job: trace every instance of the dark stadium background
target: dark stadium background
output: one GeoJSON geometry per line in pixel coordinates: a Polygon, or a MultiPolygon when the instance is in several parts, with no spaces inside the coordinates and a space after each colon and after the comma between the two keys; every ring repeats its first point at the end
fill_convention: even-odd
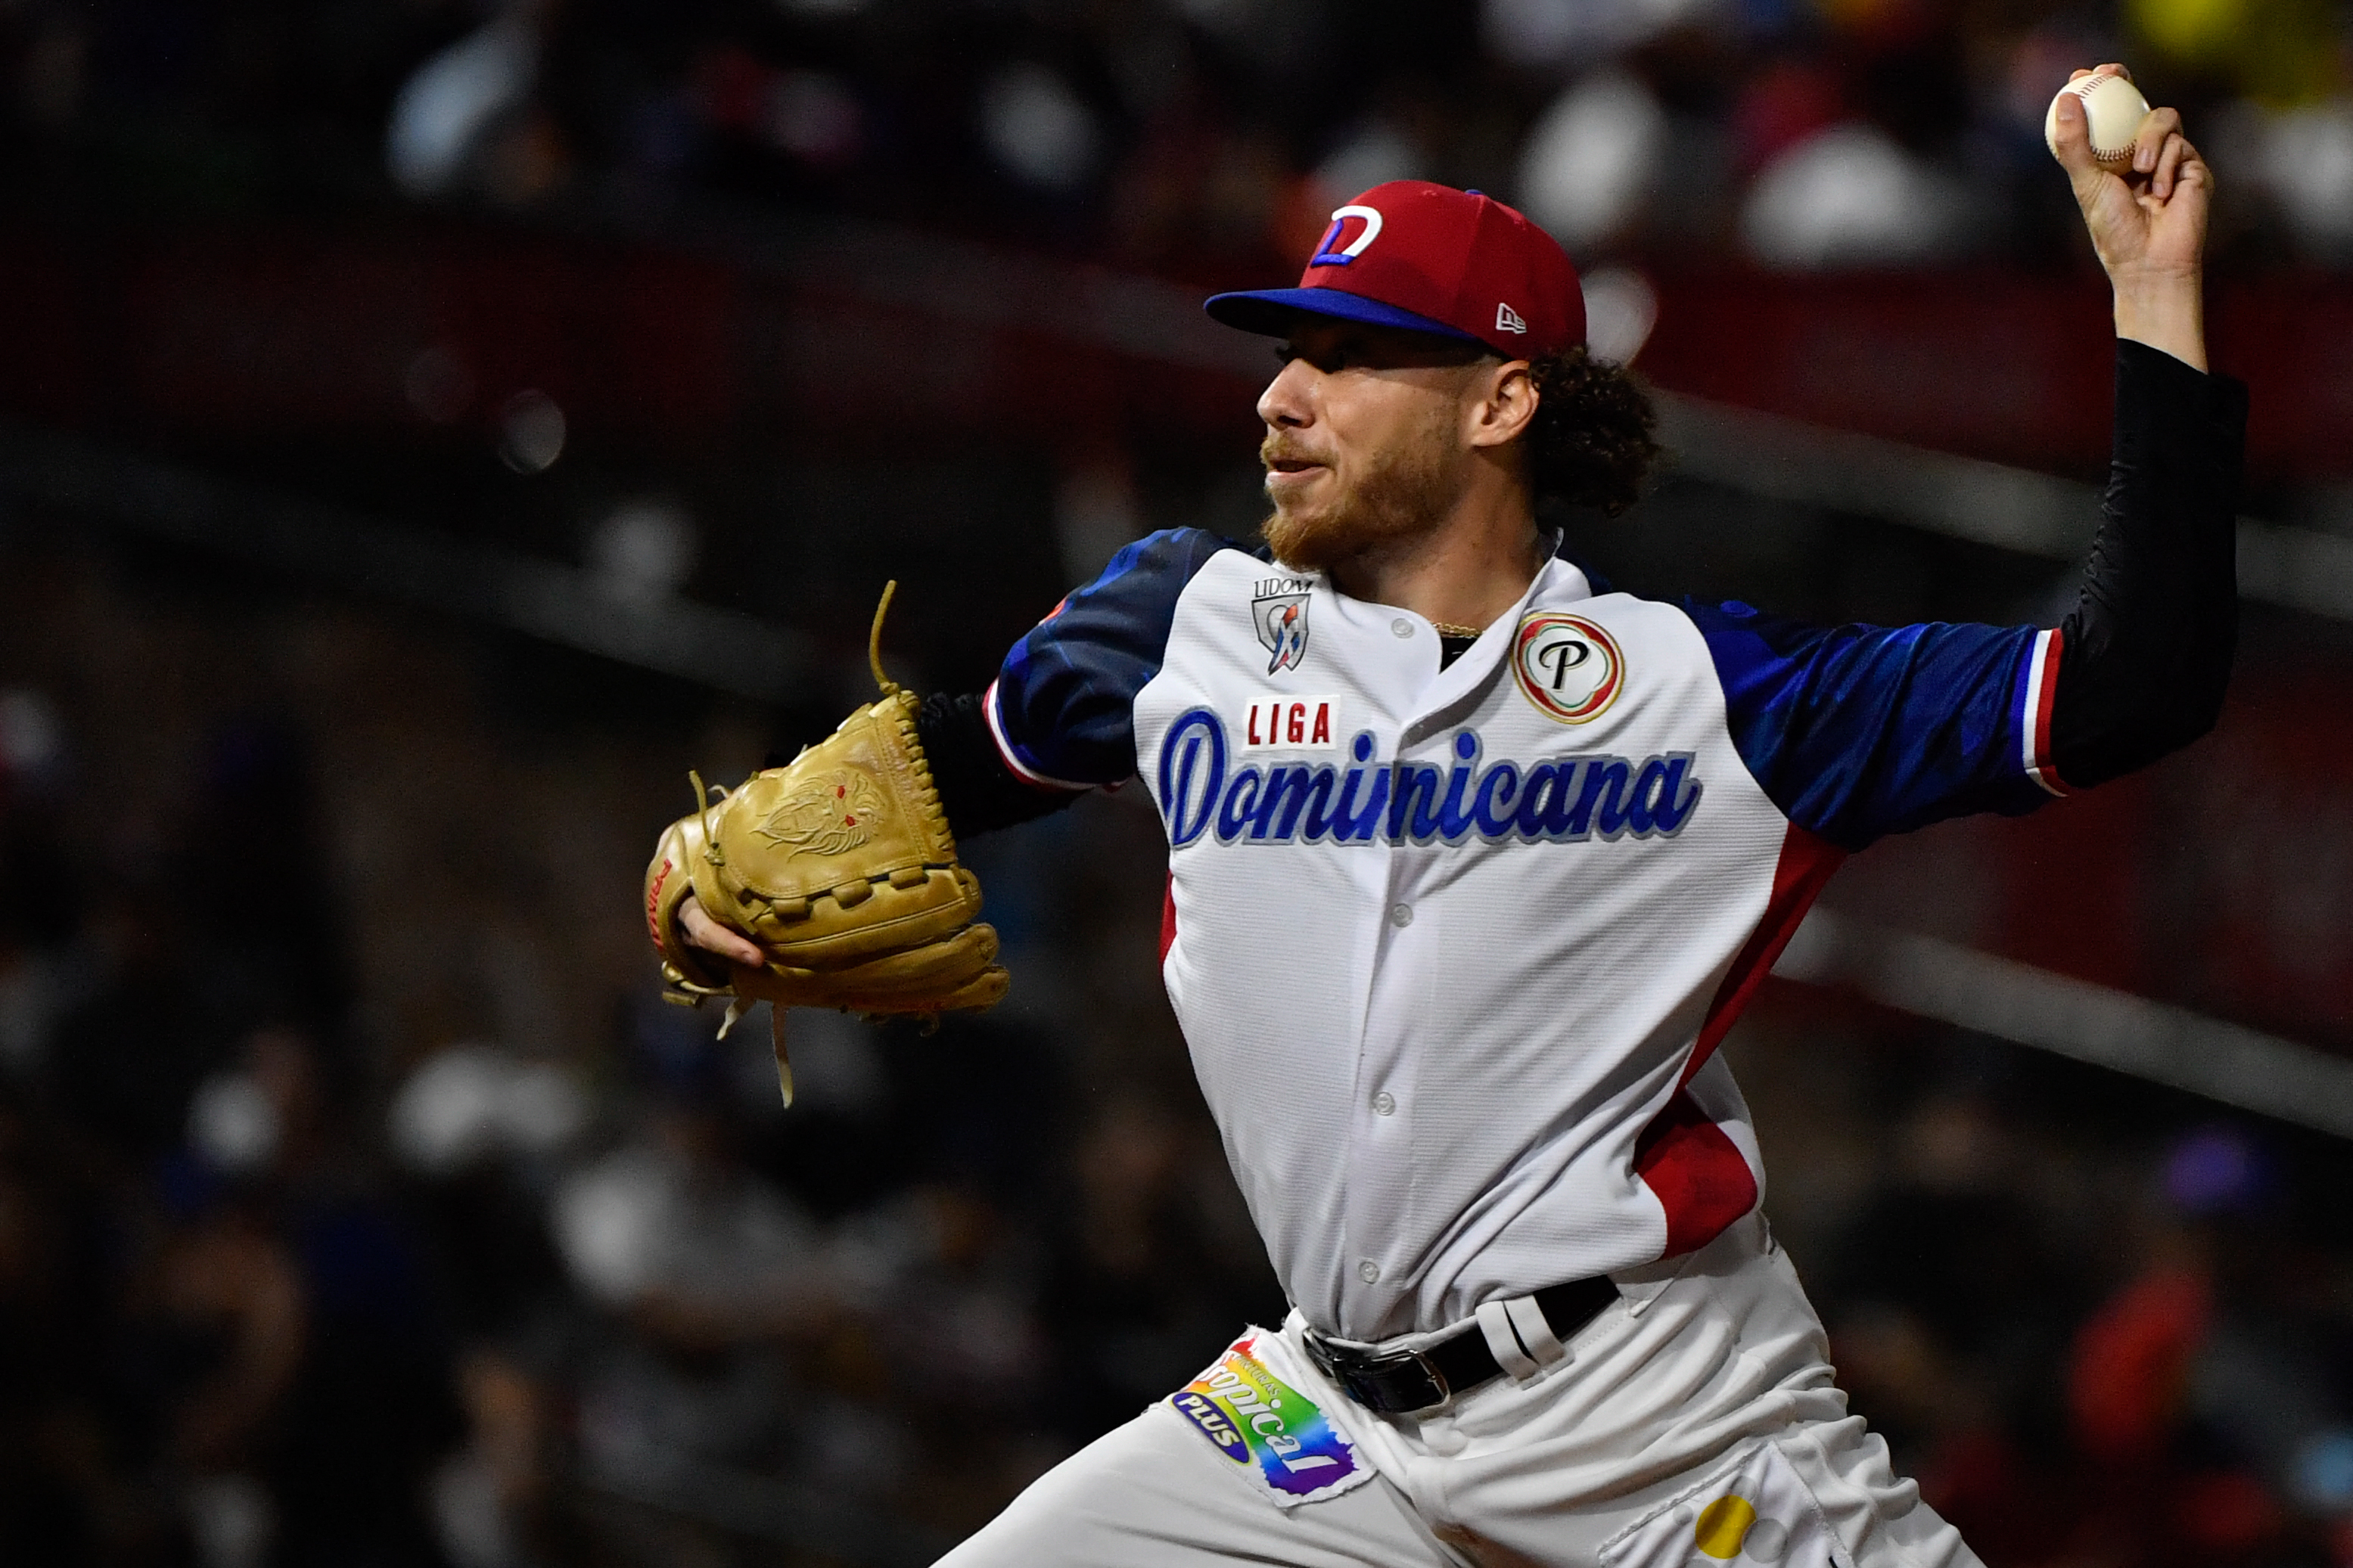
{"type": "Polygon", "coordinates": [[[1009,640],[1127,539],[1158,525],[1255,528],[1253,388],[1271,360],[1198,317],[1205,290],[1286,279],[1335,203],[1381,178],[1423,174],[1511,197],[1555,229],[1588,273],[1597,342],[1659,386],[1675,464],[1628,517],[1561,520],[1623,586],[1734,596],[1820,617],[2056,619],[2105,464],[2109,353],[2102,287],[2039,126],[2069,67],[2125,58],[2221,166],[2211,304],[2217,362],[2254,386],[2240,676],[2218,734],[2146,774],[2020,822],[1947,826],[1852,862],[1732,1043],[1774,1175],[1767,1206],[1826,1316],[1845,1386],[1995,1568],[2353,1563],[2353,34],[2327,0],[7,0],[0,5],[0,1560],[48,1564],[480,1568],[923,1563],[1059,1457],[1176,1384],[1280,1300],[1224,1167],[1153,972],[1163,840],[1134,789],[969,847],[1017,975],[1006,1006],[933,1034],[797,1016],[801,1104],[779,1110],[758,1020],[735,1042],[657,999],[636,879],[692,767],[727,780],[823,731],[862,690],[865,620],[893,575],[892,668],[920,688],[976,689],[1009,640]]]}

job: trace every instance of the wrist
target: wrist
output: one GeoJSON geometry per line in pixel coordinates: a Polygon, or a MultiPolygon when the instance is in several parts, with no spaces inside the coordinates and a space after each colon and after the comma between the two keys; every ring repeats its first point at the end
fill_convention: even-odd
{"type": "Polygon", "coordinates": [[[2173,355],[2201,372],[2208,368],[2203,329],[2201,273],[2198,268],[2138,267],[2115,269],[2111,274],[2116,336],[2140,342],[2173,355]]]}

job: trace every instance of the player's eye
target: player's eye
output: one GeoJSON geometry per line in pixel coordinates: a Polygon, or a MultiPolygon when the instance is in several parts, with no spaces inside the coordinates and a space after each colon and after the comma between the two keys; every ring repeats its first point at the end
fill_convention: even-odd
{"type": "Polygon", "coordinates": [[[1362,360],[1358,346],[1345,341],[1314,351],[1288,342],[1279,344],[1274,352],[1280,363],[1286,365],[1295,361],[1303,360],[1317,370],[1327,374],[1334,374],[1362,360]]]}

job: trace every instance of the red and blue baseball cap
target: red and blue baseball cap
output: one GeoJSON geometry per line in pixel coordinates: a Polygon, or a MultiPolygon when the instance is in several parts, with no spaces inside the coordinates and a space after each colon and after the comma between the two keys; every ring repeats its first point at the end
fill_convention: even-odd
{"type": "Polygon", "coordinates": [[[1296,288],[1220,293],[1204,302],[1212,318],[1242,331],[1284,336],[1301,311],[1475,342],[1512,360],[1558,352],[1583,342],[1586,319],[1576,269],[1556,239],[1519,212],[1481,194],[1409,179],[1377,184],[1335,210],[1296,288]]]}

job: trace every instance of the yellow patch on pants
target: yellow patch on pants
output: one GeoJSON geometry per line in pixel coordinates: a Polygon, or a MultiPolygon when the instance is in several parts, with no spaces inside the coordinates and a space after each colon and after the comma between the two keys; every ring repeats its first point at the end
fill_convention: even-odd
{"type": "Polygon", "coordinates": [[[1768,1443],[1758,1446],[1736,1468],[1702,1484],[1625,1531],[1603,1547],[1599,1557],[1604,1568],[1713,1568],[1719,1563],[1739,1568],[1850,1568],[1849,1559],[1831,1532],[1814,1497],[1778,1449],[1768,1443]]]}

